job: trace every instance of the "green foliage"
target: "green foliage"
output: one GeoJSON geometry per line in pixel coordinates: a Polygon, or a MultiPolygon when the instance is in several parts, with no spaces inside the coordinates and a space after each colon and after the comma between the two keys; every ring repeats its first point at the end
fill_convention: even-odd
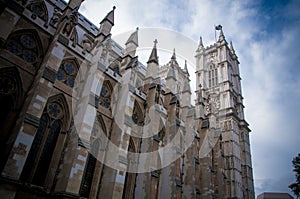
{"type": "Polygon", "coordinates": [[[294,157],[292,163],[294,167],[293,171],[297,174],[295,174],[296,176],[296,182],[293,183],[289,185],[289,187],[298,198],[300,195],[300,152],[297,157],[296,155],[295,159],[294,157]]]}

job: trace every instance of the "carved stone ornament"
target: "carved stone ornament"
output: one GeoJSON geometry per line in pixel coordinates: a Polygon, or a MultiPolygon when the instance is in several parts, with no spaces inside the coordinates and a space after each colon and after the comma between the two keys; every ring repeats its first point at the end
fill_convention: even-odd
{"type": "Polygon", "coordinates": [[[84,34],[84,39],[82,41],[82,45],[83,49],[82,52],[84,54],[87,52],[91,52],[91,51],[94,47],[96,43],[93,38],[89,35],[88,34],[84,34]]]}
{"type": "Polygon", "coordinates": [[[3,96],[12,94],[16,92],[16,84],[13,80],[8,77],[1,77],[0,80],[0,96],[5,95],[3,96]]]}
{"type": "Polygon", "coordinates": [[[49,23],[50,25],[55,27],[58,22],[60,19],[62,15],[61,11],[59,9],[55,8],[54,11],[54,12],[51,18],[49,23]]]}
{"type": "Polygon", "coordinates": [[[67,35],[65,36],[70,36],[75,27],[78,23],[78,8],[75,8],[67,17],[66,15],[66,20],[65,25],[63,29],[63,34],[67,35]]]}
{"type": "Polygon", "coordinates": [[[109,39],[103,46],[102,52],[100,58],[101,61],[105,62],[107,58],[109,55],[109,54],[111,47],[111,42],[109,39]]]}
{"type": "Polygon", "coordinates": [[[57,103],[50,103],[50,105],[49,103],[47,107],[48,113],[48,115],[53,119],[59,119],[63,117],[63,111],[61,106],[57,103]]]}
{"type": "Polygon", "coordinates": [[[220,108],[220,103],[219,96],[212,97],[209,95],[206,101],[205,109],[205,113],[206,115],[210,113],[214,113],[218,111],[220,108]]]}

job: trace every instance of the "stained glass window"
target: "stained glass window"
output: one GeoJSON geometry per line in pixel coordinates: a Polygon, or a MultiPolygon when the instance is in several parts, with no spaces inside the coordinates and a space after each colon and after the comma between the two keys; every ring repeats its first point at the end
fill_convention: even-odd
{"type": "Polygon", "coordinates": [[[40,186],[44,186],[45,181],[53,158],[57,158],[58,161],[60,157],[53,156],[55,149],[62,126],[65,117],[64,112],[62,108],[62,99],[57,99],[54,101],[48,102],[44,110],[32,144],[21,175],[21,180],[40,186]],[[35,167],[32,165],[38,165],[35,167]]]}
{"type": "Polygon", "coordinates": [[[38,16],[40,18],[45,21],[46,21],[48,17],[47,10],[47,9],[44,2],[42,1],[38,2],[36,2],[29,5],[28,8],[32,11],[33,15],[35,15],[34,17],[38,16]]]}
{"type": "Polygon", "coordinates": [[[76,76],[78,71],[76,62],[73,60],[64,60],[61,65],[57,73],[57,79],[70,87],[73,87],[74,85],[76,76]]]}
{"type": "Polygon", "coordinates": [[[39,160],[38,165],[36,169],[35,174],[33,179],[33,183],[42,186],[46,177],[53,154],[56,144],[60,132],[61,126],[59,120],[55,120],[50,127],[48,135],[43,147],[42,153],[39,160]]]}
{"type": "Polygon", "coordinates": [[[80,196],[87,198],[89,198],[89,196],[91,188],[93,177],[97,161],[98,160],[94,157],[97,156],[99,149],[99,140],[95,140],[92,145],[92,149],[91,150],[92,154],[89,153],[88,157],[88,161],[86,167],[84,176],[82,182],[80,190],[80,196]]]}
{"type": "Polygon", "coordinates": [[[19,35],[21,34],[17,34],[12,36],[8,39],[8,41],[5,48],[14,54],[20,57],[27,62],[31,64],[33,64],[37,62],[38,54],[37,43],[34,38],[31,34],[25,34],[19,35]]]}
{"type": "Polygon", "coordinates": [[[57,103],[49,103],[47,107],[48,109],[48,113],[50,117],[54,119],[58,119],[62,117],[63,112],[61,106],[57,103]]]}
{"type": "Polygon", "coordinates": [[[116,73],[119,73],[119,67],[118,66],[114,68],[113,67],[113,71],[116,73]]]}
{"type": "Polygon", "coordinates": [[[16,41],[12,41],[8,43],[7,48],[9,51],[17,55],[21,54],[22,52],[22,46],[16,41]]]}
{"type": "Polygon", "coordinates": [[[136,124],[141,126],[142,124],[143,126],[144,119],[142,111],[140,107],[136,101],[134,104],[134,105],[132,117],[133,122],[136,124]]]}
{"type": "Polygon", "coordinates": [[[33,38],[28,35],[23,35],[20,37],[20,41],[23,46],[29,49],[31,49],[35,48],[36,45],[33,39],[33,38]]]}
{"type": "Polygon", "coordinates": [[[106,80],[103,84],[100,95],[100,105],[106,108],[110,108],[111,98],[112,87],[110,83],[106,80]]]}
{"type": "Polygon", "coordinates": [[[27,181],[29,177],[30,173],[30,172],[32,169],[32,165],[36,164],[35,163],[36,157],[38,153],[39,149],[41,145],[42,139],[47,127],[48,123],[48,118],[46,114],[43,114],[40,120],[39,126],[38,128],[33,142],[25,164],[21,175],[21,180],[27,181]]]}

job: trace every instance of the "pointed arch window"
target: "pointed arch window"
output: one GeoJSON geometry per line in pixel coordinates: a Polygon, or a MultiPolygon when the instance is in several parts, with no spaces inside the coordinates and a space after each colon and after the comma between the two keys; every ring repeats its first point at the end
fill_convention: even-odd
{"type": "Polygon", "coordinates": [[[216,65],[212,64],[209,66],[209,87],[212,87],[217,85],[218,83],[218,73],[216,65]]]}
{"type": "Polygon", "coordinates": [[[100,102],[99,100],[100,105],[108,109],[110,108],[111,101],[112,87],[109,81],[107,80],[105,81],[104,82],[101,90],[100,97],[100,102]]]}
{"type": "Polygon", "coordinates": [[[92,135],[90,139],[91,144],[91,148],[88,154],[87,163],[85,167],[85,171],[83,176],[79,193],[81,197],[89,198],[92,189],[93,183],[93,181],[97,181],[97,179],[94,179],[94,174],[97,173],[98,175],[96,176],[101,176],[102,171],[101,167],[96,165],[100,165],[100,163],[97,158],[98,158],[100,151],[104,149],[105,145],[104,147],[103,140],[106,139],[102,136],[107,136],[105,124],[102,117],[98,116],[94,123],[92,131],[92,135]]]}
{"type": "MultiPolygon", "coordinates": [[[[123,194],[122,198],[125,199],[129,199],[134,198],[135,185],[136,177],[136,173],[126,172],[125,179],[123,194]]],[[[128,152],[132,152],[127,154],[127,159],[128,163],[127,167],[130,168],[131,171],[135,165],[134,162],[137,160],[135,160],[133,155],[130,153],[136,153],[137,152],[133,139],[130,137],[129,141],[128,152]]]]}
{"type": "Polygon", "coordinates": [[[49,170],[58,138],[60,133],[62,129],[62,126],[66,119],[66,112],[62,103],[62,99],[58,98],[55,100],[47,103],[46,107],[42,116],[34,139],[32,144],[21,175],[21,180],[31,182],[36,185],[43,186],[49,170]]]}
{"type": "Polygon", "coordinates": [[[9,37],[7,42],[6,45],[6,49],[12,53],[18,56],[30,64],[34,64],[37,63],[41,51],[39,48],[38,42],[35,36],[31,33],[23,33],[18,32],[9,37]]]}
{"type": "Polygon", "coordinates": [[[74,85],[77,73],[78,73],[78,66],[77,62],[73,59],[65,59],[67,60],[63,60],[57,73],[57,79],[62,82],[68,86],[72,88],[74,85]]]}
{"type": "Polygon", "coordinates": [[[30,4],[29,3],[28,9],[31,10],[33,14],[32,13],[32,18],[35,19],[37,17],[41,18],[42,20],[47,21],[48,19],[48,12],[45,4],[43,0],[38,0],[34,2],[30,4]]]}
{"type": "Polygon", "coordinates": [[[136,124],[140,126],[142,126],[144,123],[144,118],[142,110],[137,102],[135,100],[132,116],[132,121],[136,124]]]}
{"type": "Polygon", "coordinates": [[[80,196],[82,197],[89,198],[90,193],[92,185],[93,178],[96,166],[97,160],[97,156],[99,151],[100,145],[100,140],[98,139],[96,139],[93,143],[91,147],[91,153],[88,154],[88,159],[85,172],[80,189],[80,196]]]}

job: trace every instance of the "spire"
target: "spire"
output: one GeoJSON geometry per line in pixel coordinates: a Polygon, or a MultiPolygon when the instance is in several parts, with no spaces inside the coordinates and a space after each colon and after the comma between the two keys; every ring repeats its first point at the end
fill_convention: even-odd
{"type": "Polygon", "coordinates": [[[113,10],[110,11],[106,16],[100,23],[101,24],[105,21],[109,21],[107,22],[111,23],[111,25],[114,25],[114,11],[116,7],[114,6],[113,5],[113,10]]]}
{"type": "Polygon", "coordinates": [[[235,51],[233,47],[232,41],[230,41],[230,49],[233,54],[235,54],[235,51]]]}
{"type": "Polygon", "coordinates": [[[113,10],[112,9],[100,23],[100,27],[98,33],[98,35],[101,35],[105,37],[109,35],[113,26],[114,26],[114,11],[116,7],[114,5],[113,10]]]}
{"type": "Polygon", "coordinates": [[[171,60],[176,60],[176,58],[175,47],[173,50],[173,54],[171,58],[171,60]]]}
{"type": "Polygon", "coordinates": [[[197,49],[196,52],[200,52],[204,47],[201,35],[200,37],[199,44],[197,49]]]}
{"type": "Polygon", "coordinates": [[[199,48],[203,48],[204,46],[203,45],[202,36],[200,36],[199,44],[199,48]]]}
{"type": "Polygon", "coordinates": [[[137,27],[135,32],[132,33],[125,44],[126,45],[130,43],[132,43],[136,45],[137,47],[138,45],[138,32],[139,28],[137,27]]]}
{"type": "Polygon", "coordinates": [[[171,62],[169,66],[168,68],[169,68],[166,79],[172,78],[176,79],[175,71],[174,66],[171,62]]]}
{"type": "Polygon", "coordinates": [[[153,62],[157,64],[158,64],[158,61],[157,50],[156,46],[158,42],[156,38],[154,41],[154,46],[152,50],[151,54],[147,63],[147,64],[151,62],[153,62]]]}
{"type": "Polygon", "coordinates": [[[225,40],[225,37],[223,31],[221,26],[219,38],[219,42],[221,42],[225,40]]]}
{"type": "Polygon", "coordinates": [[[185,64],[184,69],[185,75],[186,73],[189,78],[189,74],[187,66],[187,60],[185,60],[185,64]]]}

